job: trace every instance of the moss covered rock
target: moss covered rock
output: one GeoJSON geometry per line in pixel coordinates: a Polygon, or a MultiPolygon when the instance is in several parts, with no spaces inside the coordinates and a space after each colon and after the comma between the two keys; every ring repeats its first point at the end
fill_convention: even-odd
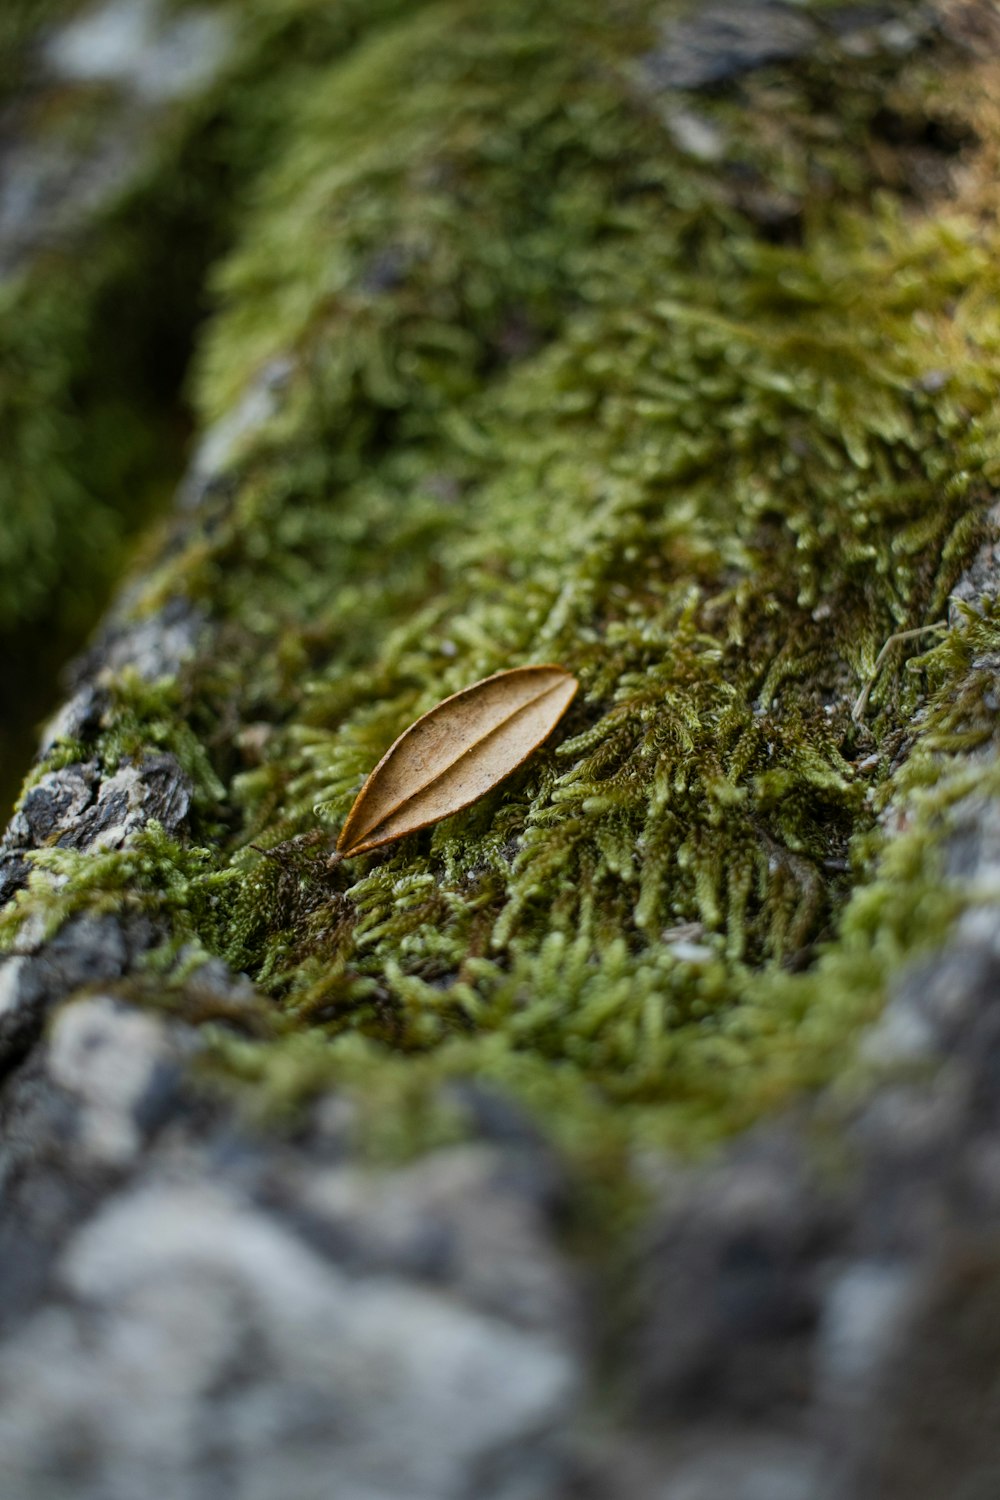
{"type": "MultiPolygon", "coordinates": [[[[666,1163],[803,1108],[817,1137],[790,1173],[804,1188],[771,1226],[811,1340],[824,1316],[811,1244],[830,1256],[850,1239],[848,1206],[831,1209],[813,1174],[856,1138],[828,1102],[866,1098],[905,1028],[930,1028],[923,1060],[944,1056],[946,1020],[918,1019],[899,976],[980,932],[997,899],[986,834],[995,807],[998,613],[993,494],[1000,457],[995,192],[997,35],[987,6],[707,6],[535,3],[328,6],[290,0],[240,11],[232,70],[174,124],[144,188],[101,219],[103,281],[88,290],[33,263],[7,324],[18,340],[51,290],[80,313],[52,337],[84,395],[73,434],[98,434],[104,364],[122,382],[131,350],[114,336],[93,364],[84,348],[122,275],[148,295],[179,220],[164,212],[164,240],[121,237],[151,206],[195,195],[194,273],[179,301],[192,313],[206,262],[211,316],[196,331],[189,388],[198,443],[177,505],[79,674],[77,694],[50,733],[5,843],[3,939],[23,966],[68,924],[118,923],[126,947],[95,979],[196,1029],[201,1085],[279,1141],[336,1099],[350,1115],[351,1150],[369,1162],[401,1162],[465,1142],[501,1117],[559,1164],[578,1242],[607,1263],[661,1188],[666,1163]],[[578,675],[582,691],[555,735],[514,777],[462,814],[366,857],[330,864],[338,827],[386,745],[435,702],[492,671],[547,660],[578,675]],[[858,1056],[859,1038],[898,994],[879,1044],[858,1056]]],[[[46,421],[72,388],[63,376],[23,417],[26,472],[86,475],[46,421]]],[[[727,1332],[693,1334],[689,1365],[636,1356],[648,1400],[684,1404],[715,1339],[731,1375],[727,1332]]],[[[6,969],[19,1053],[71,982],[6,969]]],[[[92,478],[66,502],[91,539],[110,491],[92,478]]],[[[79,560],[68,547],[55,569],[24,572],[40,599],[79,560]]],[[[859,1180],[875,1180],[892,1147],[877,1131],[859,1180]]],[[[722,1265],[742,1209],[704,1239],[722,1265]]],[[[696,1209],[727,1179],[728,1164],[690,1188],[696,1209]]],[[[689,1244],[671,1219],[664,1243],[689,1244]]]]}
{"type": "MultiPolygon", "coordinates": [[[[212,620],[209,641],[180,684],[143,695],[116,678],[96,744],[52,748],[109,767],[192,730],[215,764],[203,773],[201,853],[216,892],[196,939],[274,996],[280,1041],[227,1059],[261,1085],[277,1051],[284,1092],[301,1050],[303,1089],[357,1076],[385,1119],[384,1089],[435,1094],[444,1078],[480,1076],[516,1093],[571,1147],[700,1143],[837,1069],[907,951],[939,939],[962,896],[940,878],[931,837],[950,795],[914,797],[928,778],[948,782],[940,751],[982,735],[966,667],[991,641],[990,609],[935,627],[982,536],[998,448],[993,415],[992,247],[976,195],[986,157],[979,63],[924,16],[840,19],[764,7],[748,32],[714,14],[673,27],[668,13],[509,5],[435,8],[370,32],[286,91],[280,144],[235,213],[234,248],[212,275],[217,310],[200,340],[194,398],[206,430],[185,521],[136,609],[183,592],[212,620]],[[391,738],[436,700],[492,670],[549,658],[578,674],[584,690],[563,730],[514,781],[439,828],[330,873],[326,849],[364,776],[391,738]],[[891,806],[908,831],[883,852],[878,814],[891,806]],[[727,77],[688,76],[696,57],[714,56],[727,77]],[[863,709],[851,710],[895,633],[863,709]]],[[[56,903],[99,900],[100,884],[84,862],[56,903]]],[[[133,899],[156,908],[158,879],[133,899]]],[[[100,525],[73,497],[89,537],[100,525]]],[[[52,420],[36,395],[29,419],[52,420]]]]}

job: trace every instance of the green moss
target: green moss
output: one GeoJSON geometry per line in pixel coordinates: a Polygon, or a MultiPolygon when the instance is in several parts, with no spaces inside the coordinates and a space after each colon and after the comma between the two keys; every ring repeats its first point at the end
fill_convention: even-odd
{"type": "Polygon", "coordinates": [[[42,27],[72,10],[78,0],[7,0],[0,15],[0,100],[5,100],[7,96],[16,94],[23,81],[27,49],[42,27]]]}
{"type": "MultiPolygon", "coordinates": [[[[452,0],[365,37],[282,105],[282,149],[241,210],[236,248],[213,277],[219,308],[201,343],[195,387],[201,422],[221,417],[274,360],[291,361],[278,413],[245,441],[207,523],[149,582],[146,605],[185,588],[215,619],[218,643],[160,718],[183,717],[215,764],[194,769],[205,794],[201,850],[155,854],[181,873],[148,875],[145,844],[95,876],[75,867],[59,901],[137,898],[183,920],[158,974],[193,940],[249,973],[274,1005],[275,1033],[265,1044],[218,1034],[216,1065],[283,1109],[336,1082],[356,1096],[373,1150],[415,1149],[468,1127],[452,1084],[472,1078],[518,1097],[595,1180],[617,1181],[644,1146],[699,1147],[840,1071],[900,965],[942,936],[972,893],[943,878],[939,853],[954,802],[991,775],[963,753],[993,727],[978,659],[996,647],[996,610],[972,614],[920,659],[897,647],[877,678],[864,728],[850,710],[889,635],[937,621],[979,538],[1000,455],[995,403],[1000,333],[996,246],[987,216],[914,202],[914,139],[879,139],[880,119],[951,121],[956,141],[979,129],[974,72],[939,49],[907,63],[822,56],[792,72],[774,69],[696,106],[741,156],[736,172],[690,160],[674,139],[673,100],[656,95],[640,60],[657,41],[641,6],[506,3],[484,9],[452,0]],[[325,855],[362,779],[397,732],[444,695],[500,667],[557,660],[580,676],[583,691],[557,735],[520,773],[465,813],[374,855],[328,869],[325,855]],[[887,805],[908,825],[886,841],[877,820],[887,805]]],[[[131,721],[130,753],[156,740],[149,711],[131,721]]],[[[112,758],[113,714],[94,753],[112,758]]]]}

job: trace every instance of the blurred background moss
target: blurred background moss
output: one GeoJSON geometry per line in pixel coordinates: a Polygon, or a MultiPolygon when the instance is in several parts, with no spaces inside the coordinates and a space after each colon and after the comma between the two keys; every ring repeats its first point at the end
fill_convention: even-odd
{"type": "Polygon", "coordinates": [[[287,99],[308,72],[351,43],[361,26],[400,5],[274,3],[250,7],[120,0],[89,7],[74,0],[5,0],[0,10],[0,711],[0,802],[5,818],[32,754],[39,723],[59,700],[61,666],[86,639],[122,570],[134,535],[162,513],[182,471],[191,427],[182,385],[196,327],[205,314],[205,273],[229,242],[235,203],[280,142],[287,99]]]}

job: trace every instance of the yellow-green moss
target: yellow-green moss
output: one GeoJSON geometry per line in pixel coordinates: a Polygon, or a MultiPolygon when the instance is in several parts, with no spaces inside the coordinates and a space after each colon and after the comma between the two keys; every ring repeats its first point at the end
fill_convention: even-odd
{"type": "Polygon", "coordinates": [[[696,102],[658,96],[641,62],[657,39],[644,5],[448,1],[383,29],[300,89],[277,164],[261,176],[215,284],[219,310],[201,345],[195,395],[203,423],[221,417],[275,359],[290,369],[274,419],[247,439],[205,527],[150,582],[148,603],[186,588],[216,619],[218,648],[193,670],[180,701],[215,769],[194,768],[214,838],[184,857],[149,837],[122,879],[81,866],[54,902],[115,896],[156,910],[158,888],[183,871],[181,940],[222,954],[273,999],[276,1034],[264,1044],[220,1035],[216,1061],[270,1102],[294,1103],[335,1081],[356,1095],[379,1149],[412,1148],[464,1128],[449,1082],[473,1078],[519,1097],[560,1143],[609,1181],[641,1145],[699,1146],[832,1075],[906,959],[943,934],[967,895],[941,878],[937,855],[951,804],[968,784],[963,746],[992,728],[971,662],[997,639],[996,610],[971,615],[919,662],[899,647],[877,678],[865,727],[849,711],[890,634],[937,621],[979,538],[1000,452],[995,412],[1000,328],[994,228],[959,199],[917,202],[919,126],[944,120],[956,143],[981,128],[973,68],[940,48],[909,60],[823,55],[696,102]],[[327,870],[325,853],[364,776],[396,733],[438,699],[496,668],[554,659],[580,675],[583,691],[556,738],[516,776],[465,814],[377,854],[327,870]],[[709,117],[737,168],[690,160],[674,136],[679,101],[709,117]],[[910,823],[883,848],[875,819],[890,798],[910,823]],[[914,126],[893,143],[878,135],[886,111],[914,126]]]}

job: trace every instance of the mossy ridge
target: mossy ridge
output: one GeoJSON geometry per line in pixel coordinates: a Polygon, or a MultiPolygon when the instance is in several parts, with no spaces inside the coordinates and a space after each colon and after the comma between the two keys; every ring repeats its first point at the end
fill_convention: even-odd
{"type": "MultiPolygon", "coordinates": [[[[275,285],[267,267],[308,172],[293,157],[334,146],[351,100],[419,68],[414,26],[432,57],[456,55],[425,18],[380,42],[303,105],[307,145],[292,144],[221,283],[230,301],[204,365],[204,407],[211,415],[266,359],[294,348],[300,361],[282,413],[235,473],[232,507],[158,585],[193,567],[193,587],[223,614],[233,651],[200,680],[205,701],[237,723],[263,722],[247,753],[264,761],[235,784],[248,840],[311,835],[317,801],[334,824],[381,749],[422,708],[479,674],[538,653],[578,670],[587,693],[568,739],[467,815],[331,881],[303,844],[268,862],[240,849],[206,939],[282,997],[284,1024],[307,1029],[251,1053],[226,1043],[223,1057],[271,1097],[298,1098],[334,1079],[379,1102],[396,1146],[448,1133],[435,1111],[441,1080],[477,1075],[518,1093],[580,1157],[615,1157],[644,1140],[695,1145],[830,1073],[902,956],[945,929],[959,896],[938,890],[931,812],[888,855],[887,875],[862,887],[816,971],[796,977],[778,967],[829,934],[848,881],[840,866],[874,816],[848,720],[849,703],[891,630],[935,618],[973,541],[980,486],[997,462],[989,401],[997,341],[987,299],[972,348],[970,280],[992,285],[990,245],[972,224],[819,214],[801,248],[773,246],[666,139],[622,74],[599,74],[600,157],[560,124],[564,90],[586,77],[592,53],[546,43],[551,13],[519,56],[537,66],[529,136],[497,141],[504,87],[520,98],[523,72],[456,112],[469,76],[431,80],[433,104],[394,96],[367,112],[368,153],[297,218],[300,302],[275,285]],[[440,208],[421,254],[365,279],[375,257],[428,222],[428,199],[440,208]],[[442,153],[465,190],[460,209],[435,191],[442,153]],[[485,251],[478,214],[496,200],[508,209],[485,251]],[[925,379],[946,349],[950,384],[933,396],[925,379]],[[509,313],[528,303],[527,337],[504,339],[509,313]],[[399,156],[411,119],[425,109],[427,133],[399,156]],[[694,956],[670,933],[698,923],[694,956]],[[346,258],[328,277],[331,239],[346,258]]],[[[877,685],[872,742],[887,760],[922,686],[896,666],[877,685]]],[[[908,767],[930,766],[947,801],[929,730],[946,727],[963,664],[952,658],[908,767]]],[[[873,185],[862,146],[845,141],[842,181],[873,185]]],[[[509,46],[498,20],[494,54],[480,26],[467,45],[488,70],[509,46]]],[[[524,7],[504,12],[531,31],[524,7]]]]}
{"type": "MultiPolygon", "coordinates": [[[[284,78],[279,58],[260,49],[281,35],[276,16],[263,28],[250,14],[227,73],[212,90],[159,121],[160,137],[140,175],[81,234],[81,242],[66,251],[52,250],[0,290],[3,319],[3,388],[4,464],[0,474],[7,525],[0,565],[0,629],[55,613],[75,627],[90,613],[92,597],[120,567],[119,537],[136,510],[142,517],[145,474],[174,478],[179,444],[168,439],[178,415],[169,403],[186,359],[188,341],[199,314],[205,268],[225,247],[237,187],[243,193],[276,144],[271,137],[308,65],[295,54],[284,78]]],[[[35,121],[42,133],[97,130],[113,104],[105,89],[74,89],[71,112],[45,98],[33,110],[58,116],[35,121]]],[[[307,32],[308,44],[350,45],[360,24],[352,6],[340,6],[339,23],[307,32]]],[[[49,10],[36,5],[23,8],[25,35],[49,10]]],[[[320,8],[301,2],[282,8],[307,19],[320,8]]],[[[317,45],[312,67],[321,68],[331,55],[317,45]]],[[[368,6],[370,24],[379,20],[379,6],[368,6]]]]}
{"type": "MultiPolygon", "coordinates": [[[[148,515],[151,487],[175,481],[184,429],[176,399],[194,327],[204,309],[202,287],[206,268],[227,246],[237,202],[278,147],[281,123],[302,80],[352,44],[361,28],[360,5],[320,6],[313,0],[246,11],[233,61],[215,85],[159,122],[160,134],[141,173],[80,234],[80,242],[62,250],[50,246],[38,262],[0,286],[3,382],[0,386],[0,413],[5,435],[0,481],[5,527],[0,559],[0,632],[41,619],[75,631],[90,617],[94,602],[121,568],[121,534],[148,515]],[[304,50],[283,60],[270,49],[282,42],[304,50]],[[294,39],[285,35],[299,21],[294,39]]],[[[115,109],[113,90],[80,87],[72,90],[71,107],[46,93],[32,104],[32,122],[43,136],[99,130],[115,109]]],[[[26,36],[59,7],[37,1],[14,8],[26,36]]],[[[365,7],[370,26],[399,8],[390,0],[365,7]]]]}
{"type": "Polygon", "coordinates": [[[657,44],[657,20],[684,5],[665,6],[657,19],[637,4],[567,8],[556,0],[533,6],[512,0],[490,8],[439,0],[401,26],[377,32],[336,69],[336,86],[304,90],[285,161],[262,185],[260,208],[245,225],[241,250],[227,261],[215,282],[223,307],[222,328],[203,345],[197,389],[201,414],[209,420],[225,413],[268,357],[309,349],[320,396],[338,418],[338,436],[353,438],[364,405],[419,423],[427,403],[437,413],[463,392],[471,343],[487,370],[504,355],[504,337],[540,338],[561,319],[576,286],[575,251],[627,228],[633,199],[659,198],[662,228],[684,238],[679,258],[706,264],[745,182],[791,196],[797,206],[868,196],[876,185],[902,186],[906,156],[878,139],[875,123],[891,101],[908,118],[925,104],[926,80],[916,66],[900,80],[894,58],[802,60],[793,77],[773,68],[741,81],[736,95],[697,96],[698,113],[717,125],[730,152],[724,172],[679,155],[663,122],[677,96],[662,97],[644,71],[643,55],[657,44]],[[831,143],[829,97],[832,89],[850,140],[831,143]],[[513,312],[529,326],[504,327],[513,312]]]}
{"type": "MultiPolygon", "coordinates": [[[[597,101],[608,163],[560,158],[538,121],[560,118],[536,82],[523,180],[548,179],[547,222],[495,186],[482,145],[483,99],[434,92],[433,106],[399,81],[421,61],[410,30],[405,51],[390,37],[350,69],[359,98],[377,76],[394,89],[383,135],[322,174],[323,130],[362,130],[351,86],[304,106],[310,157],[288,163],[221,285],[229,302],[204,367],[206,409],[221,409],[236,391],[236,373],[294,347],[309,373],[245,473],[221,552],[205,555],[201,588],[263,644],[247,712],[290,719],[264,765],[236,783],[254,838],[309,836],[317,803],[333,829],[386,742],[431,702],[479,675],[530,656],[557,658],[581,674],[589,700],[570,739],[469,815],[329,883],[304,844],[250,870],[232,917],[230,956],[283,996],[286,1016],[338,1038],[284,1043],[240,1065],[281,1091],[336,1077],[385,1102],[390,1076],[405,1099],[468,1072],[514,1088],[577,1138],[607,1111],[608,1138],[690,1141],[733,1127],[842,1060],[859,1020],[875,1012],[889,966],[855,954],[864,911],[884,910],[893,960],[943,927],[958,898],[943,892],[925,932],[906,924],[907,900],[935,889],[931,850],[911,844],[905,901],[875,880],[814,976],[785,976],[775,961],[806,956],[846,893],[848,850],[874,814],[866,782],[853,765],[882,743],[884,776],[894,733],[918,702],[919,681],[889,670],[877,686],[874,740],[853,739],[847,708],[892,630],[936,617],[976,534],[983,470],[996,462],[996,435],[988,428],[990,376],[968,334],[979,314],[965,288],[990,284],[989,250],[970,225],[904,220],[886,203],[874,220],[845,214],[810,228],[803,249],[768,246],[658,139],[640,149],[616,79],[597,101]],[[422,365],[416,310],[432,309],[459,240],[470,282],[483,237],[476,211],[497,199],[509,205],[487,307],[458,293],[446,372],[422,365]],[[496,312],[525,282],[526,245],[542,230],[555,250],[535,335],[546,346],[509,366],[495,358],[496,312]],[[465,188],[464,216],[451,223],[404,194],[433,148],[411,126],[444,110],[466,152],[436,146],[465,188]],[[300,201],[296,183],[309,184],[308,221],[336,225],[338,261],[323,281],[306,270],[316,252],[297,217],[293,289],[272,288],[264,260],[290,233],[274,203],[300,201]],[[363,273],[380,247],[405,245],[429,221],[422,263],[400,255],[390,286],[365,286],[363,273]],[[703,954],[685,960],[660,933],[695,924],[703,954]],[[578,220],[559,222],[560,175],[531,152],[559,161],[578,220]],[[947,348],[950,385],[924,381],[947,348]],[[332,665],[297,683],[329,651],[332,665]]],[[[563,47],[554,91],[572,86],[563,47]]]]}
{"type": "MultiPolygon", "coordinates": [[[[84,227],[71,247],[50,247],[0,287],[0,418],[5,440],[0,458],[0,634],[8,661],[1,685],[10,710],[0,739],[5,787],[12,791],[21,753],[27,758],[31,725],[50,704],[38,691],[90,626],[109,587],[120,573],[129,537],[166,506],[182,463],[190,422],[178,389],[203,304],[204,272],[228,244],[236,203],[277,147],[288,103],[308,76],[399,6],[393,4],[324,6],[302,0],[297,3],[240,10],[234,59],[208,92],[159,117],[146,164],[130,184],[84,227]]],[[[24,101],[22,128],[45,141],[99,134],[121,113],[114,89],[87,87],[39,90],[24,101]]],[[[63,18],[72,5],[23,1],[0,21],[0,50],[11,60],[46,21],[63,18]]]]}
{"type": "MultiPolygon", "coordinates": [[[[990,601],[918,662],[929,688],[918,736],[902,766],[877,789],[895,824],[890,835],[877,827],[855,842],[855,857],[864,872],[813,968],[801,975],[773,966],[736,972],[716,954],[677,958],[661,946],[636,956],[619,936],[596,959],[585,922],[575,934],[556,928],[535,944],[513,945],[506,968],[472,953],[457,984],[443,990],[405,973],[406,941],[356,1003],[382,1019],[382,1034],[341,1015],[336,1027],[300,1024],[310,1016],[292,997],[266,1046],[217,1032],[212,1057],[254,1111],[278,1119],[332,1086],[346,1090],[358,1110],[359,1138],[376,1159],[395,1159],[463,1136],[475,1119],[461,1091],[468,1081],[515,1096],[576,1164],[598,1210],[627,1211],[645,1150],[696,1151],[772,1112],[797,1092],[837,1078],[849,1085],[858,1029],[878,1015],[889,983],[906,964],[943,940],[963,912],[993,898],[948,873],[944,854],[950,830],[971,799],[983,804],[1000,794],[996,755],[969,763],[968,750],[996,743],[994,662],[1000,649],[1000,606],[990,601]],[[406,1028],[417,1050],[384,1044],[406,1028]],[[460,1009],[466,1024],[440,1024],[460,1009]]],[[[429,897],[432,878],[423,861],[410,859],[408,879],[397,876],[390,895],[429,897]]],[[[338,922],[338,908],[316,900],[316,880],[304,883],[288,872],[304,917],[309,899],[330,928],[338,922]]]]}
{"type": "MultiPolygon", "coordinates": [[[[414,845],[390,853],[333,903],[317,902],[313,930],[300,906],[290,909],[292,936],[273,937],[267,970],[313,951],[291,983],[297,1011],[384,1027],[405,1047],[434,1045],[468,1020],[556,1056],[580,1046],[576,1027],[590,1028],[589,1058],[598,1061],[603,1012],[612,1074],[637,1051],[609,972],[618,964],[634,1001],[677,994],[660,1019],[672,1046],[680,1044],[678,1026],[738,1004],[748,976],[721,963],[708,980],[662,950],[653,962],[628,954],[636,942],[656,948],[661,928],[694,921],[722,933],[721,948],[735,961],[748,924],[751,959],[800,949],[828,919],[831,878],[823,862],[843,859],[849,834],[865,821],[865,784],[846,758],[847,710],[858,680],[898,620],[938,613],[950,574],[936,577],[942,543],[968,514],[964,485],[935,514],[917,565],[875,604],[868,601],[882,567],[875,548],[845,549],[841,573],[817,594],[820,551],[831,528],[848,529],[855,506],[869,518],[888,489],[908,509],[889,516],[907,546],[905,523],[939,497],[920,465],[945,463],[947,445],[930,441],[929,403],[897,381],[911,428],[904,440],[878,441],[877,458],[912,474],[907,493],[876,479],[852,486],[800,515],[792,539],[773,536],[768,583],[777,608],[771,615],[740,577],[720,577],[719,538],[729,538],[730,557],[756,540],[754,512],[717,517],[714,484],[675,514],[664,513],[655,469],[647,491],[636,484],[632,513],[615,485],[608,506],[593,505],[594,530],[571,524],[580,491],[552,485],[551,475],[580,461],[597,474],[623,467],[617,423],[573,422],[559,440],[543,432],[541,460],[510,460],[503,481],[485,485],[449,568],[447,547],[436,546],[449,613],[398,626],[389,653],[345,675],[341,667],[309,684],[313,727],[292,729],[281,756],[283,834],[309,829],[313,803],[329,803],[333,825],[343,817],[361,775],[390,737],[434,698],[533,649],[577,669],[596,704],[612,704],[612,712],[544,758],[522,785],[432,836],[428,855],[414,845]],[[553,927],[580,962],[557,986],[539,967],[538,943],[554,954],[553,927]],[[828,636],[849,608],[856,635],[853,673],[828,636]],[[327,729],[345,703],[364,703],[369,672],[380,685],[378,710],[362,707],[327,729]],[[646,552],[636,567],[614,543],[640,532],[646,552]],[[617,941],[618,946],[594,972],[593,949],[617,941]],[[579,613],[564,606],[575,573],[579,613]],[[525,496],[541,496],[542,514],[531,516],[525,496]],[[448,641],[459,648],[458,664],[440,651],[448,641]],[[603,613],[593,608],[597,591],[610,596],[603,613]],[[832,606],[813,620],[817,596],[832,606]],[[512,879],[511,849],[521,844],[512,879]],[[659,577],[644,565],[652,552],[659,577]]],[[[267,925],[261,882],[282,902],[288,880],[268,867],[247,887],[241,920],[267,925]]],[[[522,371],[513,385],[525,415],[495,442],[500,453],[511,431],[530,446],[529,414],[548,405],[522,371]]],[[[824,460],[843,438],[841,410],[822,436],[824,460]]],[[[242,795],[271,790],[271,771],[245,777],[242,795]]],[[[651,1079],[665,1077],[659,1056],[645,1050],[651,1079]]],[[[718,473],[719,448],[706,454],[706,475],[718,473]]],[[[885,416],[866,388],[874,425],[885,416]]],[[[805,379],[799,398],[810,406],[813,386],[805,379]]],[[[720,360],[733,349],[732,334],[715,352],[720,360]]]]}

